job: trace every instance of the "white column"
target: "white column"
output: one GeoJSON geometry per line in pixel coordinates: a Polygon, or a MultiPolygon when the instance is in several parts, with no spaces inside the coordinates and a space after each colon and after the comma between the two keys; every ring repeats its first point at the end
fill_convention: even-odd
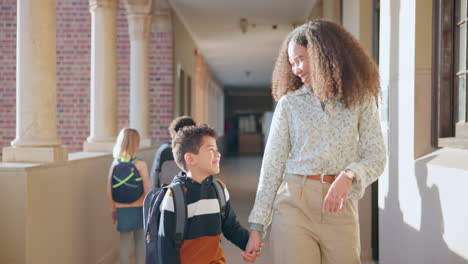
{"type": "Polygon", "coordinates": [[[11,147],[3,148],[3,162],[53,162],[67,160],[68,154],[65,147],[61,146],[57,137],[56,116],[56,0],[37,1],[33,0],[18,0],[17,5],[17,70],[16,119],[16,138],[11,143],[11,147]]]}
{"type": "Polygon", "coordinates": [[[92,22],[91,37],[91,102],[90,125],[90,135],[84,143],[84,151],[95,152],[103,151],[107,152],[112,150],[117,134],[117,67],[116,44],[116,20],[118,1],[114,0],[90,0],[90,9],[92,22]]]}
{"type": "Polygon", "coordinates": [[[131,128],[137,129],[140,135],[140,147],[146,147],[151,146],[151,140],[149,134],[149,71],[148,66],[149,56],[148,52],[151,30],[151,5],[152,1],[139,1],[135,3],[132,1],[127,1],[126,4],[129,34],[131,43],[130,56],[130,105],[129,122],[131,128]]]}

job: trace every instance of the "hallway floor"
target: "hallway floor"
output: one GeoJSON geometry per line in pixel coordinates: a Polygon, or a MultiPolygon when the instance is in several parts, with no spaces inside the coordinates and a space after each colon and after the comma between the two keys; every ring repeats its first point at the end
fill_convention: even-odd
{"type": "MultiPolygon", "coordinates": [[[[240,222],[245,228],[248,228],[248,216],[254,203],[260,170],[261,162],[261,156],[242,156],[240,157],[230,157],[223,159],[221,165],[221,172],[218,177],[220,179],[227,185],[230,195],[230,199],[240,222]]],[[[244,263],[240,255],[241,250],[234,245],[230,243],[227,239],[223,239],[221,244],[226,255],[228,264],[239,264],[244,263]]],[[[272,262],[269,252],[268,236],[265,241],[266,245],[262,252],[262,257],[258,259],[255,263],[264,264],[271,264],[272,262]]]]}

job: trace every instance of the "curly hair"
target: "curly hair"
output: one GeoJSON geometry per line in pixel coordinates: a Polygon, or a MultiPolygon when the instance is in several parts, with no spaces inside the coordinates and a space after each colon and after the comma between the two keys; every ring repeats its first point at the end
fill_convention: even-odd
{"type": "Polygon", "coordinates": [[[337,98],[347,108],[360,103],[369,95],[374,96],[377,100],[380,93],[380,86],[379,73],[376,65],[355,38],[341,26],[332,22],[323,20],[315,20],[304,24],[293,30],[284,41],[280,49],[274,68],[272,79],[272,94],[276,102],[288,92],[297,90],[303,86],[301,79],[293,73],[288,55],[288,45],[292,41],[306,48],[309,57],[310,69],[309,74],[311,78],[313,93],[322,103],[328,102],[332,104],[337,98]]]}
{"type": "Polygon", "coordinates": [[[172,139],[173,138],[175,137],[177,132],[182,128],[186,126],[195,126],[196,124],[192,117],[188,116],[182,116],[175,118],[170,124],[168,129],[172,139]]]}
{"type": "Polygon", "coordinates": [[[175,137],[172,142],[172,148],[174,159],[179,168],[186,172],[188,170],[185,162],[184,155],[187,153],[199,154],[198,153],[202,144],[202,140],[204,136],[207,136],[215,138],[217,137],[215,130],[206,125],[199,125],[197,126],[187,126],[178,131],[175,137]]]}

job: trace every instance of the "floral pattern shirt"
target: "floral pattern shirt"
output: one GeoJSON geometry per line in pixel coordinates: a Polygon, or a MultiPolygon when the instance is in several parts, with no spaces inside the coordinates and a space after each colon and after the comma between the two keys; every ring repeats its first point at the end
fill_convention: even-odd
{"type": "Polygon", "coordinates": [[[364,195],[365,189],[381,175],[386,163],[386,151],[380,124],[378,109],[374,97],[370,96],[361,104],[346,109],[337,99],[334,105],[321,103],[313,94],[311,88],[304,87],[284,95],[279,101],[274,113],[268,140],[265,149],[255,203],[249,217],[249,222],[255,230],[264,231],[271,221],[274,200],[285,173],[291,174],[308,175],[318,174],[337,175],[343,170],[348,169],[354,172],[355,176],[348,199],[360,199],[364,195]]]}

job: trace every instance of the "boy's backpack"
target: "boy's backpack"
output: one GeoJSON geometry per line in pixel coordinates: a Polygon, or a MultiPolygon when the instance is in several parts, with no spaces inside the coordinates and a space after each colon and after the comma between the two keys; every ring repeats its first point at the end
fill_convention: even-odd
{"type": "Polygon", "coordinates": [[[175,162],[172,151],[171,143],[167,142],[162,145],[161,146],[156,153],[152,168],[150,177],[151,181],[151,189],[160,188],[171,183],[175,175],[181,171],[175,162]]]}
{"type": "MultiPolygon", "coordinates": [[[[187,205],[185,199],[185,193],[183,189],[183,183],[176,180],[169,185],[159,188],[153,190],[148,193],[144,201],[143,210],[143,214],[145,237],[145,264],[153,264],[157,263],[158,256],[157,247],[157,243],[161,214],[160,207],[168,189],[171,189],[174,204],[175,220],[176,222],[174,236],[174,244],[176,248],[178,263],[180,264],[180,249],[184,238],[185,226],[187,218],[187,205]]],[[[213,182],[217,195],[220,207],[221,217],[224,219],[226,204],[225,194],[221,185],[216,179],[213,182]]]]}
{"type": "Polygon", "coordinates": [[[137,200],[141,197],[144,192],[144,188],[143,186],[142,179],[137,169],[134,164],[137,159],[126,161],[122,161],[121,159],[117,159],[117,164],[113,167],[111,182],[112,194],[112,198],[115,202],[122,203],[131,203],[137,200]]]}

